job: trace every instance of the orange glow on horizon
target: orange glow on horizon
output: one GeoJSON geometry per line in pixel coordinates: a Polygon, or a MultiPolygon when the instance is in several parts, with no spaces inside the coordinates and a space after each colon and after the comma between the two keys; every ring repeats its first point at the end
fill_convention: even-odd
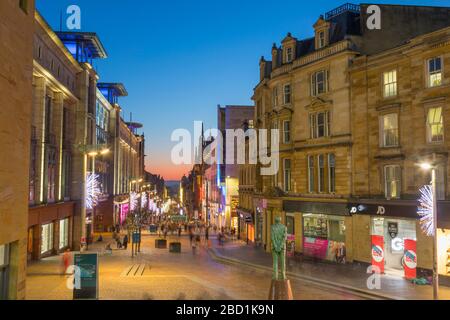
{"type": "Polygon", "coordinates": [[[177,165],[169,164],[171,165],[157,164],[153,163],[152,165],[148,164],[145,165],[145,170],[153,174],[162,176],[165,181],[180,180],[183,176],[188,174],[192,169],[193,165],[177,165]]]}

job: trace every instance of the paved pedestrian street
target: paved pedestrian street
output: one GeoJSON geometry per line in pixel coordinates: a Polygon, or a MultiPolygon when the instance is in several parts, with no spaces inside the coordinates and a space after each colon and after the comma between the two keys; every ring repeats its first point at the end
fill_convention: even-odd
{"type": "MultiPolygon", "coordinates": [[[[138,256],[132,259],[130,245],[127,250],[114,250],[111,256],[105,255],[103,249],[108,242],[113,243],[111,237],[105,237],[102,244],[95,244],[89,248],[89,252],[99,252],[99,299],[104,300],[245,300],[267,299],[271,280],[270,273],[243,266],[238,267],[217,262],[213,259],[204,245],[194,256],[190,247],[189,239],[186,235],[181,236],[182,254],[169,253],[169,249],[155,249],[154,242],[156,236],[145,234],[143,238],[141,252],[138,256]]],[[[59,274],[60,270],[61,257],[51,257],[29,265],[27,280],[27,300],[72,300],[72,292],[66,286],[68,277],[59,274]]],[[[293,279],[292,286],[295,300],[323,299],[361,299],[363,297],[323,288],[293,279]]],[[[169,236],[167,241],[178,240],[178,236],[169,236]]]]}

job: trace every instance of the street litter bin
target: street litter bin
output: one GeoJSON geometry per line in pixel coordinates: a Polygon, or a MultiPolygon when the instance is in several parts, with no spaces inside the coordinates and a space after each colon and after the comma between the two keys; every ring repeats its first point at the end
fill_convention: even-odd
{"type": "Polygon", "coordinates": [[[150,225],[149,228],[149,232],[152,233],[156,233],[157,231],[157,226],[155,225],[150,225]]]}
{"type": "Polygon", "coordinates": [[[181,243],[179,242],[171,242],[169,245],[169,252],[172,253],[181,253],[181,243]]]}
{"type": "Polygon", "coordinates": [[[155,248],[160,249],[166,249],[167,247],[167,240],[163,239],[156,239],[155,242],[155,248]]]}

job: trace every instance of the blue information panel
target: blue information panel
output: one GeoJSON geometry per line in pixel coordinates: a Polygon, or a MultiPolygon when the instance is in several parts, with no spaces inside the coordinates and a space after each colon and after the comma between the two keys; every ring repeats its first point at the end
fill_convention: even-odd
{"type": "Polygon", "coordinates": [[[79,254],[74,254],[74,264],[76,268],[79,268],[79,272],[75,271],[75,277],[80,276],[79,287],[75,286],[74,291],[74,299],[93,300],[98,299],[98,254],[96,253],[93,254],[89,253],[83,253],[79,254]]]}

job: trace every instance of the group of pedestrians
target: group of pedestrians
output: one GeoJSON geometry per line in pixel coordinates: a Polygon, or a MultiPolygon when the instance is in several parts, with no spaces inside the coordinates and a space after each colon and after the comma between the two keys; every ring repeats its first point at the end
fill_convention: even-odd
{"type": "Polygon", "coordinates": [[[176,232],[179,238],[182,234],[183,228],[186,229],[183,224],[179,223],[180,224],[175,223],[165,222],[161,222],[157,228],[159,237],[164,237],[164,239],[166,239],[169,232],[170,232],[173,236],[176,232]]]}
{"type": "Polygon", "coordinates": [[[116,241],[116,245],[117,249],[122,249],[127,250],[128,243],[129,241],[128,236],[126,233],[122,239],[120,235],[118,232],[114,231],[112,236],[114,241],[116,241]]]}
{"type": "Polygon", "coordinates": [[[210,247],[210,242],[209,238],[210,232],[211,227],[209,225],[201,224],[190,224],[188,227],[189,236],[190,238],[190,242],[194,256],[196,253],[198,248],[203,244],[207,247],[210,247]]]}

